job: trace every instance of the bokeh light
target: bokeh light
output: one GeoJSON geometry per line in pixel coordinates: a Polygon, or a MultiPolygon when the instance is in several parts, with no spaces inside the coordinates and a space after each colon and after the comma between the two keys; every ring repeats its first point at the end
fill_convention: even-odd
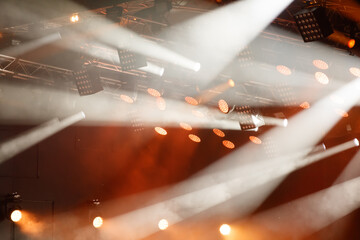
{"type": "Polygon", "coordinates": [[[231,232],[231,227],[227,224],[222,224],[219,229],[220,233],[223,235],[229,235],[231,232]]]}
{"type": "Polygon", "coordinates": [[[310,108],[310,106],[309,102],[306,101],[300,104],[300,106],[301,108],[306,109],[310,108]]]}
{"type": "Polygon", "coordinates": [[[195,98],[188,96],[187,97],[186,95],[185,100],[188,104],[193,105],[195,106],[199,104],[199,103],[195,98]]]}
{"type": "Polygon", "coordinates": [[[355,67],[350,67],[352,68],[349,68],[350,73],[355,76],[358,77],[360,77],[360,69],[355,67]]]}
{"type": "Polygon", "coordinates": [[[166,108],[166,103],[165,99],[161,97],[157,97],[156,101],[157,107],[161,110],[165,110],[166,108]]]}
{"type": "Polygon", "coordinates": [[[329,80],[326,74],[321,72],[316,72],[315,75],[316,80],[320,83],[324,85],[325,85],[329,83],[329,80]]]}
{"type": "Polygon", "coordinates": [[[225,140],[222,142],[225,147],[230,149],[234,149],[235,147],[234,143],[228,140],[225,140]]]}
{"type": "Polygon", "coordinates": [[[169,224],[167,220],[165,219],[161,219],[158,224],[158,226],[160,230],[164,230],[168,228],[169,224]]]}
{"type": "Polygon", "coordinates": [[[262,143],[261,139],[255,136],[251,136],[249,137],[250,141],[251,141],[256,144],[261,144],[262,143]]]}
{"type": "Polygon", "coordinates": [[[147,91],[150,95],[156,97],[160,97],[161,95],[159,91],[155,89],[151,88],[148,88],[147,91]]]}
{"type": "Polygon", "coordinates": [[[157,133],[164,136],[167,135],[167,131],[163,128],[159,127],[156,127],[154,128],[157,133]]]}
{"type": "Polygon", "coordinates": [[[230,112],[229,111],[229,107],[228,104],[225,100],[221,99],[218,101],[218,106],[221,112],[226,113],[230,112]]]}
{"type": "Polygon", "coordinates": [[[22,212],[19,210],[13,210],[10,215],[10,217],[11,221],[15,222],[19,222],[22,218],[22,212]]]}
{"type": "Polygon", "coordinates": [[[324,70],[328,69],[329,67],[328,65],[325,61],[317,59],[318,60],[313,60],[313,65],[318,68],[324,70]]]}
{"type": "Polygon", "coordinates": [[[347,44],[347,45],[349,48],[353,48],[354,47],[356,43],[355,39],[350,39],[347,44]]]}
{"type": "Polygon", "coordinates": [[[213,131],[217,136],[221,137],[225,137],[225,133],[219,129],[213,129],[213,131]]]}
{"type": "Polygon", "coordinates": [[[79,21],[79,16],[76,12],[76,14],[74,14],[70,17],[70,21],[73,23],[75,23],[79,21]]]}
{"type": "Polygon", "coordinates": [[[201,142],[200,136],[199,138],[197,135],[193,134],[189,134],[188,137],[193,141],[198,143],[201,142]]]}
{"type": "Polygon", "coordinates": [[[191,131],[192,129],[191,125],[188,124],[184,122],[180,122],[179,124],[181,128],[185,129],[183,130],[191,131]]]}
{"type": "Polygon", "coordinates": [[[292,72],[291,71],[289,68],[283,65],[278,65],[276,68],[278,72],[282,74],[288,76],[289,74],[290,76],[292,72]]]}
{"type": "Polygon", "coordinates": [[[336,113],[344,118],[348,117],[349,115],[347,112],[341,109],[335,109],[335,111],[336,113]]]}
{"type": "Polygon", "coordinates": [[[103,224],[103,218],[99,216],[98,216],[94,218],[93,221],[93,226],[96,228],[100,228],[103,224]]]}
{"type": "Polygon", "coordinates": [[[122,100],[127,103],[132,104],[134,101],[130,96],[123,94],[120,95],[121,100],[122,100]]]}
{"type": "Polygon", "coordinates": [[[204,113],[198,110],[192,110],[192,114],[197,117],[200,118],[204,118],[205,117],[204,113]]]}
{"type": "Polygon", "coordinates": [[[234,87],[235,85],[235,84],[234,80],[230,79],[229,78],[228,82],[227,82],[230,87],[234,87]]]}

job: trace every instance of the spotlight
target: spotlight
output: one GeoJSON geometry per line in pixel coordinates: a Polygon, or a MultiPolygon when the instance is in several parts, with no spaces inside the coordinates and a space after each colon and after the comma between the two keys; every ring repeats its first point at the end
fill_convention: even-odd
{"type": "Polygon", "coordinates": [[[227,224],[222,224],[219,229],[220,233],[223,235],[229,235],[231,232],[231,227],[227,224]]]}
{"type": "Polygon", "coordinates": [[[353,139],[355,146],[359,146],[359,140],[356,138],[354,138],[354,141],[353,139]]]}
{"type": "Polygon", "coordinates": [[[356,43],[355,39],[350,39],[347,44],[348,48],[350,48],[350,49],[354,47],[356,43]]]}
{"type": "Polygon", "coordinates": [[[22,213],[20,205],[21,200],[21,196],[17,193],[15,191],[15,193],[8,195],[6,199],[6,214],[8,219],[15,223],[19,222],[22,218],[22,213]]]}
{"type": "Polygon", "coordinates": [[[98,71],[94,68],[92,67],[88,67],[73,73],[75,78],[75,82],[80,96],[89,95],[94,94],[103,90],[103,89],[98,71]]]}
{"type": "Polygon", "coordinates": [[[10,220],[16,223],[17,222],[19,222],[22,218],[22,214],[21,209],[13,209],[10,214],[10,220]]]}
{"type": "Polygon", "coordinates": [[[319,40],[327,37],[333,33],[333,30],[326,15],[325,9],[321,7],[314,7],[310,8],[304,9],[294,14],[295,21],[302,36],[304,42],[309,42],[319,40]]]}
{"type": "Polygon", "coordinates": [[[146,58],[145,57],[141,55],[130,51],[131,50],[123,49],[117,49],[118,54],[119,58],[120,64],[121,69],[124,71],[135,69],[147,66],[146,58]]]}
{"type": "Polygon", "coordinates": [[[103,218],[99,216],[96,216],[93,220],[92,222],[94,227],[96,228],[100,228],[103,224],[103,218]]]}
{"type": "Polygon", "coordinates": [[[70,21],[73,23],[75,23],[79,21],[79,19],[80,19],[78,14],[76,13],[75,13],[70,17],[70,21]]]}
{"type": "Polygon", "coordinates": [[[94,199],[91,205],[89,215],[90,213],[90,220],[94,228],[98,229],[98,228],[102,227],[102,226],[104,222],[103,218],[100,216],[102,215],[100,209],[100,202],[98,199],[94,199]]]}
{"type": "Polygon", "coordinates": [[[228,104],[225,100],[221,99],[218,101],[218,106],[220,111],[223,113],[225,113],[225,114],[229,112],[229,108],[228,104]]]}
{"type": "Polygon", "coordinates": [[[158,224],[159,229],[162,230],[166,230],[168,228],[169,224],[167,220],[165,219],[161,219],[158,224]]]}

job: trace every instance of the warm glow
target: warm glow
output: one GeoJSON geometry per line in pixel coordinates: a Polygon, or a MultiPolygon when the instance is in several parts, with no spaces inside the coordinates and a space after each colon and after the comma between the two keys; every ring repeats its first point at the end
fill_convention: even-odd
{"type": "Polygon", "coordinates": [[[70,21],[73,23],[80,21],[79,20],[79,15],[78,14],[74,14],[70,17],[70,21]]]}
{"type": "Polygon", "coordinates": [[[120,96],[121,100],[125,101],[124,102],[132,104],[134,101],[131,97],[127,95],[121,94],[120,96]]]}
{"type": "Polygon", "coordinates": [[[328,64],[325,62],[321,60],[317,59],[318,60],[313,60],[313,65],[318,68],[324,70],[328,69],[328,64]]]}
{"type": "Polygon", "coordinates": [[[219,229],[220,233],[223,235],[229,235],[231,232],[231,227],[227,224],[222,224],[219,229]]]}
{"type": "Polygon", "coordinates": [[[183,122],[180,122],[179,124],[181,128],[185,129],[186,130],[191,131],[192,129],[191,125],[188,124],[183,122]]]}
{"type": "Polygon", "coordinates": [[[221,98],[218,102],[218,106],[221,112],[226,113],[230,112],[229,111],[229,107],[226,101],[222,99],[221,98]]]}
{"type": "Polygon", "coordinates": [[[335,112],[339,115],[345,118],[349,116],[349,115],[346,111],[339,109],[335,109],[335,112]]]}
{"type": "Polygon", "coordinates": [[[253,143],[257,144],[261,144],[262,143],[261,139],[257,138],[259,137],[254,136],[250,136],[249,138],[253,143]]]}
{"type": "Polygon", "coordinates": [[[192,110],[192,114],[197,117],[200,118],[204,118],[205,117],[204,113],[200,112],[202,111],[196,110],[192,110]]]}
{"type": "Polygon", "coordinates": [[[188,96],[186,98],[185,96],[185,101],[190,104],[195,106],[199,104],[199,103],[195,98],[188,96]]]}
{"type": "Polygon", "coordinates": [[[225,133],[219,129],[213,129],[213,131],[216,135],[220,137],[224,137],[225,135],[225,133]]]}
{"type": "Polygon", "coordinates": [[[191,140],[198,143],[202,141],[201,140],[198,136],[193,134],[190,134],[188,135],[191,140]]]}
{"type": "Polygon", "coordinates": [[[156,97],[160,97],[161,95],[159,91],[155,89],[151,88],[148,88],[147,91],[150,95],[156,97]]]}
{"type": "Polygon", "coordinates": [[[230,149],[234,149],[235,147],[234,143],[228,140],[225,140],[222,142],[225,147],[230,149]]]}
{"type": "Polygon", "coordinates": [[[160,230],[164,230],[168,228],[169,225],[167,220],[165,219],[161,219],[158,224],[158,226],[160,230]]]}
{"type": "Polygon", "coordinates": [[[159,127],[155,127],[155,131],[159,134],[164,136],[167,135],[167,131],[163,128],[159,127]]]}
{"type": "Polygon", "coordinates": [[[347,45],[349,48],[353,48],[354,47],[356,42],[355,39],[350,39],[347,44],[347,45]]]}
{"type": "Polygon", "coordinates": [[[10,216],[10,219],[14,222],[19,222],[22,218],[22,212],[19,210],[16,210],[12,211],[12,212],[10,216]]]}
{"type": "Polygon", "coordinates": [[[289,68],[283,65],[278,65],[276,68],[278,72],[284,75],[291,75],[292,72],[291,71],[289,68]]]}
{"type": "Polygon", "coordinates": [[[228,84],[230,87],[234,87],[235,85],[235,84],[234,80],[230,79],[228,80],[228,84]]]}
{"type": "Polygon", "coordinates": [[[360,77],[360,69],[355,67],[351,67],[349,70],[351,74],[352,74],[357,77],[360,77]]]}
{"type": "Polygon", "coordinates": [[[300,106],[301,108],[306,109],[310,108],[310,104],[306,101],[300,104],[300,106]]]}
{"type": "Polygon", "coordinates": [[[157,107],[161,110],[165,110],[166,108],[166,104],[165,99],[161,97],[157,97],[156,101],[157,107]]]}
{"type": "Polygon", "coordinates": [[[98,216],[94,218],[93,221],[93,225],[95,228],[99,228],[103,225],[103,221],[102,217],[98,216]]]}
{"type": "Polygon", "coordinates": [[[316,80],[320,83],[324,85],[325,85],[329,83],[329,80],[326,74],[321,72],[316,72],[315,75],[316,80]]]}

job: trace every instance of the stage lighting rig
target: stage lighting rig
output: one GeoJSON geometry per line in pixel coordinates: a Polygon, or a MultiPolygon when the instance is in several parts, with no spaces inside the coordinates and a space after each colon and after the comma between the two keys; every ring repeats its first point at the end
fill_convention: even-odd
{"type": "Polygon", "coordinates": [[[15,223],[21,221],[22,217],[22,209],[20,205],[21,201],[21,197],[17,192],[10,194],[6,197],[5,202],[5,211],[7,219],[15,223]]]}
{"type": "Polygon", "coordinates": [[[74,71],[75,82],[80,96],[82,96],[94,94],[103,90],[100,77],[98,70],[94,67],[90,66],[88,66],[76,71],[74,71]]]}
{"type": "Polygon", "coordinates": [[[118,54],[120,62],[120,66],[123,71],[125,71],[147,66],[146,58],[143,56],[139,54],[133,52],[127,49],[117,49],[118,54]]]}
{"type": "Polygon", "coordinates": [[[100,202],[98,199],[94,199],[92,202],[90,207],[89,218],[93,227],[98,229],[98,228],[102,227],[102,226],[104,222],[103,217],[102,219],[102,214],[100,210],[100,202]]]}

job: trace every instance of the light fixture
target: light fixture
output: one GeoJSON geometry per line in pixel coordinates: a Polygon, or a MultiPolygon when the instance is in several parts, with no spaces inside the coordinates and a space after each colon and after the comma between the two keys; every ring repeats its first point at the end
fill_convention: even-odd
{"type": "Polygon", "coordinates": [[[121,70],[125,71],[130,70],[136,69],[138,68],[147,66],[146,58],[143,56],[139,54],[133,52],[127,49],[117,49],[118,54],[120,63],[121,70]]]}
{"type": "Polygon", "coordinates": [[[99,72],[94,68],[96,67],[86,67],[82,69],[74,72],[74,76],[79,95],[82,96],[94,94],[103,90],[103,88],[101,82],[99,72]]]}
{"type": "Polygon", "coordinates": [[[220,233],[223,235],[229,235],[231,232],[231,227],[227,224],[222,224],[219,229],[220,233]]]}
{"type": "Polygon", "coordinates": [[[91,204],[89,214],[91,223],[93,226],[93,227],[97,229],[102,227],[104,222],[101,211],[100,210],[100,202],[98,199],[94,199],[91,204]]]}
{"type": "Polygon", "coordinates": [[[12,194],[11,194],[6,197],[6,202],[5,200],[6,206],[6,215],[8,219],[15,223],[21,221],[22,217],[22,209],[20,205],[21,200],[21,196],[17,193],[16,192],[12,194]]]}
{"type": "Polygon", "coordinates": [[[162,230],[166,230],[168,228],[169,224],[167,220],[165,219],[161,219],[158,224],[159,229],[162,230]]]}
{"type": "Polygon", "coordinates": [[[78,14],[79,13],[74,13],[70,18],[70,22],[74,23],[78,22],[80,18],[78,14]]]}

